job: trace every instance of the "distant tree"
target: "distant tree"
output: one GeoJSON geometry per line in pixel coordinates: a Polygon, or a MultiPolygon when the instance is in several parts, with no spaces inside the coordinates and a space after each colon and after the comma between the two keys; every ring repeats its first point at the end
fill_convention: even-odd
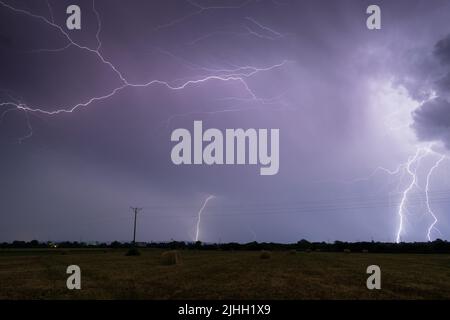
{"type": "Polygon", "coordinates": [[[304,239],[301,239],[301,240],[297,242],[297,249],[300,250],[304,250],[308,248],[310,248],[311,245],[310,242],[304,239]]]}
{"type": "Polygon", "coordinates": [[[110,245],[111,248],[118,248],[122,247],[122,244],[121,243],[117,241],[113,241],[110,245]]]}
{"type": "Polygon", "coordinates": [[[197,249],[201,249],[202,247],[202,242],[200,241],[196,241],[194,244],[194,248],[197,249]]]}
{"type": "Polygon", "coordinates": [[[38,247],[39,246],[39,242],[37,240],[34,240],[30,241],[30,246],[33,247],[38,247]]]}
{"type": "Polygon", "coordinates": [[[27,246],[25,241],[19,241],[15,240],[14,242],[13,240],[12,247],[15,248],[26,248],[27,246]]]}

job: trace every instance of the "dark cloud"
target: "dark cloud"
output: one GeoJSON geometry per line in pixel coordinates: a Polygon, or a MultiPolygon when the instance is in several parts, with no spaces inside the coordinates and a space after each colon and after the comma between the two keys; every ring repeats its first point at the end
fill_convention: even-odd
{"type": "Polygon", "coordinates": [[[13,43],[13,42],[12,38],[4,35],[0,34],[0,46],[5,47],[12,47],[13,43]]]}
{"type": "Polygon", "coordinates": [[[435,98],[425,103],[413,113],[414,123],[414,127],[419,139],[427,141],[442,141],[450,149],[450,102],[441,98],[435,98]]]}
{"type": "Polygon", "coordinates": [[[425,141],[440,141],[448,148],[450,148],[450,104],[449,100],[450,94],[450,72],[448,67],[450,66],[450,35],[447,35],[436,43],[432,52],[432,56],[439,64],[416,75],[417,79],[426,78],[431,79],[435,77],[432,81],[426,83],[420,80],[421,84],[413,89],[409,87],[410,92],[423,92],[432,93],[437,96],[426,100],[413,114],[414,123],[412,125],[419,139],[425,141]]]}
{"type": "Polygon", "coordinates": [[[447,35],[446,37],[438,41],[435,46],[434,50],[434,54],[439,60],[443,65],[450,65],[450,35],[447,35]]]}

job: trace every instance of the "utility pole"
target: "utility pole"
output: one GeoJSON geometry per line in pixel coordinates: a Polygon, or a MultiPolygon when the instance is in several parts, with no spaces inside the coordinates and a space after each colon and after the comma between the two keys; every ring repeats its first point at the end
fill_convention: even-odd
{"type": "Polygon", "coordinates": [[[134,213],[134,225],[133,242],[133,247],[135,247],[136,233],[136,223],[138,211],[139,212],[144,209],[142,208],[134,207],[130,207],[130,208],[134,213]]]}

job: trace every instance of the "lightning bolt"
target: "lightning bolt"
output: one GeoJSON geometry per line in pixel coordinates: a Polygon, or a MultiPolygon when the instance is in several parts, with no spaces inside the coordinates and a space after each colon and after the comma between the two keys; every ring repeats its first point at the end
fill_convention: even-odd
{"type": "Polygon", "coordinates": [[[248,27],[246,27],[247,30],[249,34],[253,35],[259,38],[271,40],[276,40],[276,39],[284,37],[284,35],[274,30],[273,29],[263,25],[257,21],[256,20],[256,19],[249,17],[244,18],[249,21],[265,32],[267,34],[262,34],[255,31],[248,27]]]}
{"type": "Polygon", "coordinates": [[[212,195],[209,195],[205,200],[198,213],[197,212],[197,217],[196,232],[195,241],[199,241],[200,226],[202,213],[206,206],[209,201],[210,200],[216,197],[212,195]]]}
{"type": "Polygon", "coordinates": [[[46,3],[48,8],[51,21],[54,22],[54,19],[53,10],[50,4],[49,0],[46,0],[46,3]]]}
{"type": "Polygon", "coordinates": [[[417,174],[418,164],[420,161],[429,151],[428,149],[424,149],[418,148],[414,156],[410,157],[407,162],[405,167],[407,172],[411,177],[411,182],[402,193],[402,197],[398,209],[399,223],[396,238],[396,243],[400,243],[401,239],[401,236],[403,232],[403,227],[406,208],[407,203],[408,195],[411,191],[417,184],[417,174]],[[417,164],[413,170],[412,168],[413,164],[417,164]]]}
{"type": "MultiPolygon", "coordinates": [[[[100,15],[95,5],[95,0],[92,1],[92,8],[97,20],[97,28],[95,36],[97,41],[97,48],[92,48],[74,41],[69,34],[60,26],[54,22],[53,13],[49,2],[47,2],[50,13],[50,20],[44,16],[38,15],[24,9],[17,8],[0,0],[0,6],[12,11],[16,14],[24,15],[44,23],[59,32],[63,38],[67,41],[66,45],[61,48],[53,49],[41,49],[33,50],[32,52],[44,53],[42,52],[55,53],[60,52],[70,47],[74,47],[96,57],[100,63],[108,67],[117,77],[121,84],[111,89],[106,93],[87,98],[83,101],[70,106],[59,106],[55,107],[43,106],[33,106],[26,103],[18,103],[12,100],[0,102],[0,107],[10,106],[15,110],[52,116],[64,113],[71,113],[81,108],[87,107],[96,102],[106,100],[114,96],[123,90],[130,87],[139,88],[144,88],[158,85],[174,91],[183,90],[190,87],[213,81],[228,82],[237,82],[241,84],[248,96],[247,101],[253,101],[265,103],[265,99],[258,98],[256,93],[251,89],[247,82],[248,79],[262,72],[268,72],[286,65],[289,61],[285,60],[279,63],[267,66],[260,67],[248,66],[239,66],[233,69],[213,69],[201,68],[209,74],[181,81],[180,80],[166,81],[155,79],[147,82],[137,83],[130,82],[119,68],[106,58],[100,51],[102,44],[100,37],[102,26],[100,15]]],[[[236,9],[241,8],[250,2],[248,0],[239,6],[223,7],[218,6],[204,7],[192,1],[187,1],[192,5],[199,9],[195,14],[200,14],[206,11],[220,9],[236,9]]],[[[229,108],[217,111],[220,112],[228,112],[229,108]]],[[[27,124],[30,129],[31,125],[27,115],[27,124]]],[[[273,35],[278,35],[276,31],[270,29],[273,35]]],[[[270,30],[259,24],[260,27],[267,31],[270,30]]],[[[181,22],[184,18],[182,20],[169,24],[172,25],[181,22]]]]}
{"type": "Polygon", "coordinates": [[[415,110],[429,99],[435,97],[436,93],[431,93],[430,97],[422,101],[417,101],[411,98],[406,88],[394,86],[391,78],[385,82],[377,83],[372,89],[375,94],[373,98],[374,105],[381,108],[386,108],[386,114],[380,122],[387,128],[386,132],[390,135],[392,134],[394,139],[401,139],[407,143],[413,148],[414,152],[408,156],[406,161],[398,165],[393,170],[382,167],[377,167],[368,177],[344,182],[349,183],[368,181],[376,175],[380,173],[399,179],[394,193],[400,197],[395,211],[398,224],[395,229],[394,239],[396,243],[402,242],[402,236],[406,233],[405,226],[405,222],[409,211],[408,210],[413,204],[414,197],[412,194],[417,187],[419,193],[424,194],[422,200],[428,216],[432,217],[432,223],[425,228],[427,229],[426,238],[431,242],[431,234],[432,230],[440,231],[435,227],[438,222],[437,217],[431,208],[430,189],[433,173],[442,163],[446,156],[439,152],[439,146],[432,142],[425,144],[417,142],[417,141],[410,145],[411,139],[409,130],[414,122],[414,120],[411,116],[415,110]],[[438,159],[433,161],[433,166],[425,169],[421,162],[425,159],[434,159],[437,155],[438,159]],[[391,108],[395,108],[393,113],[391,108]]]}
{"type": "Polygon", "coordinates": [[[435,169],[437,169],[446,158],[447,157],[431,149],[431,146],[427,147],[417,147],[415,154],[409,157],[405,163],[401,164],[394,170],[390,170],[379,166],[368,178],[353,180],[356,182],[368,180],[377,173],[381,171],[389,175],[394,176],[398,175],[401,172],[410,176],[410,181],[400,193],[401,195],[401,199],[398,206],[397,213],[399,221],[395,239],[396,243],[400,243],[402,234],[404,234],[404,223],[408,209],[408,202],[409,196],[415,187],[419,187],[418,180],[418,171],[421,161],[426,157],[430,155],[438,155],[439,159],[434,164],[428,171],[426,176],[425,195],[426,206],[428,213],[433,219],[433,221],[427,230],[427,239],[431,242],[431,232],[433,229],[438,230],[434,227],[439,221],[431,208],[430,201],[429,192],[431,181],[431,177],[435,169]]]}
{"type": "Polygon", "coordinates": [[[430,204],[429,193],[430,180],[434,170],[437,169],[442,162],[446,157],[447,156],[441,155],[441,156],[431,168],[427,174],[425,191],[426,199],[426,204],[428,212],[431,216],[432,216],[433,220],[432,224],[429,226],[427,234],[428,241],[431,241],[431,231],[434,229],[432,228],[436,229],[435,226],[437,224],[438,220],[436,216],[431,208],[430,204]]]}

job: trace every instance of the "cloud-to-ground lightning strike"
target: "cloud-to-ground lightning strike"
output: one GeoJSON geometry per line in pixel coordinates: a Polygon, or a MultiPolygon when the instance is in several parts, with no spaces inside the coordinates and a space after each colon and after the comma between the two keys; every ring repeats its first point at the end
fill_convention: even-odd
{"type": "MultiPolygon", "coordinates": [[[[395,194],[400,196],[395,214],[397,226],[395,227],[394,241],[398,243],[402,241],[402,236],[406,235],[405,225],[405,221],[407,217],[408,207],[412,205],[413,192],[416,187],[422,192],[424,192],[424,198],[423,203],[426,207],[427,214],[431,217],[433,221],[431,225],[427,226],[426,239],[431,242],[431,233],[433,229],[439,231],[435,226],[439,222],[431,207],[431,201],[429,193],[433,173],[447,157],[436,150],[434,142],[423,144],[416,142],[411,147],[415,150],[413,154],[409,156],[405,162],[401,162],[393,169],[388,169],[384,167],[378,167],[367,177],[344,181],[344,183],[356,183],[368,181],[376,175],[380,173],[395,177],[398,181],[395,194]],[[430,168],[424,169],[420,162],[424,159],[428,159],[434,156],[440,157],[430,168]],[[419,180],[419,175],[426,175],[426,185],[419,180]],[[406,185],[404,185],[404,179],[408,179],[406,185]]],[[[410,116],[417,108],[428,100],[436,97],[435,93],[431,93],[427,100],[418,102],[411,99],[408,94],[403,88],[392,89],[392,83],[387,89],[375,90],[378,92],[383,92],[390,101],[381,100],[381,104],[385,103],[389,106],[396,107],[395,112],[388,113],[384,118],[383,123],[389,130],[388,132],[395,132],[401,130],[411,130],[411,126],[412,122],[410,116]],[[393,116],[402,115],[402,118],[396,121],[392,121],[393,116]],[[393,123],[400,121],[400,123],[393,123]]]]}
{"type": "Polygon", "coordinates": [[[415,154],[409,157],[406,163],[401,164],[394,170],[390,170],[379,166],[368,178],[353,180],[356,182],[367,180],[378,172],[382,171],[391,176],[395,176],[402,172],[410,176],[411,180],[404,189],[400,192],[401,196],[397,211],[397,215],[399,220],[395,239],[396,243],[400,243],[402,241],[401,237],[404,232],[404,222],[408,204],[409,195],[416,186],[418,186],[418,168],[419,170],[421,160],[430,155],[434,154],[439,156],[439,158],[429,170],[426,175],[425,196],[426,206],[428,214],[433,218],[433,221],[427,230],[427,236],[428,241],[431,241],[431,233],[433,229],[438,230],[434,227],[439,221],[431,208],[430,201],[429,192],[431,181],[431,177],[435,169],[437,169],[446,158],[446,156],[436,152],[429,147],[417,147],[415,154]]]}
{"type": "Polygon", "coordinates": [[[197,215],[197,219],[196,230],[195,241],[199,241],[199,236],[201,219],[202,213],[206,206],[209,201],[210,200],[216,197],[212,195],[209,195],[205,200],[199,211],[197,215]]]}
{"type": "Polygon", "coordinates": [[[405,167],[407,172],[411,177],[411,181],[407,188],[403,191],[402,196],[397,213],[399,218],[399,223],[396,238],[396,243],[400,243],[403,230],[404,219],[406,208],[407,203],[408,195],[411,191],[417,184],[417,174],[418,162],[425,156],[424,149],[418,148],[416,151],[415,155],[409,158],[405,167]],[[413,170],[412,168],[413,164],[417,164],[413,170]]]}
{"type": "Polygon", "coordinates": [[[441,156],[431,168],[427,174],[425,191],[426,197],[426,204],[428,212],[432,217],[433,218],[433,222],[431,224],[428,229],[427,234],[428,241],[431,241],[431,230],[436,229],[435,226],[438,221],[438,220],[432,209],[431,210],[429,195],[430,179],[432,175],[434,170],[437,169],[442,162],[446,157],[447,156],[442,155],[441,156]]]}

